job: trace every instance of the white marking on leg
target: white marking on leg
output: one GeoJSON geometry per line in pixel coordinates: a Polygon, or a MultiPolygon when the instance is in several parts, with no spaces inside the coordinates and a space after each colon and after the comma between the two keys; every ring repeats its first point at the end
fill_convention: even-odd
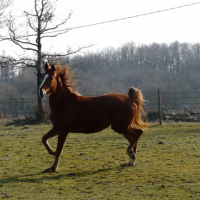
{"type": "Polygon", "coordinates": [[[130,160],[127,164],[130,166],[134,166],[135,164],[135,159],[133,160],[134,159],[130,159],[130,160]]]}

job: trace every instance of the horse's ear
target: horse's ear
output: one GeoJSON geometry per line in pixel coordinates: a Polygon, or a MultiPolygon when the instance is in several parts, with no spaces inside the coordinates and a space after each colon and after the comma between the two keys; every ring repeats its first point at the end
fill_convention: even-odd
{"type": "Polygon", "coordinates": [[[56,68],[54,64],[52,64],[51,67],[51,68],[54,72],[56,68]]]}
{"type": "Polygon", "coordinates": [[[49,64],[47,62],[44,67],[44,69],[46,72],[49,68],[49,64]]]}

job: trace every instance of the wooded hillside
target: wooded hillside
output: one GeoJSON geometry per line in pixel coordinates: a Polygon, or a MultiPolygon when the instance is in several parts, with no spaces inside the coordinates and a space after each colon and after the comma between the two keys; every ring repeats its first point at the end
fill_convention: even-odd
{"type": "MultiPolygon", "coordinates": [[[[82,55],[78,55],[71,58],[65,58],[65,60],[70,60],[70,64],[80,79],[81,79],[78,85],[78,91],[84,95],[97,95],[114,92],[127,93],[130,87],[135,87],[140,89],[144,92],[156,92],[158,87],[163,91],[183,91],[190,92],[200,91],[200,44],[179,43],[177,41],[170,44],[159,44],[155,43],[148,45],[137,45],[132,42],[125,44],[117,49],[111,48],[107,48],[101,51],[97,52],[86,53],[82,55]]],[[[17,75],[13,69],[0,68],[0,80],[1,88],[0,93],[1,99],[20,98],[23,96],[30,98],[31,97],[36,97],[37,93],[36,78],[34,71],[29,68],[21,70],[17,75]]]]}
{"type": "Polygon", "coordinates": [[[138,46],[131,42],[124,45],[116,49],[110,48],[104,49],[103,51],[94,53],[89,53],[82,56],[75,56],[70,62],[75,66],[79,66],[76,70],[78,74],[82,74],[83,80],[80,84],[79,91],[85,95],[94,95],[113,92],[126,93],[131,86],[141,89],[144,92],[156,92],[158,87],[163,91],[169,92],[170,91],[200,91],[200,86],[199,82],[200,76],[200,43],[192,44],[177,42],[169,44],[159,44],[155,43],[148,45],[140,45],[138,46]]]}

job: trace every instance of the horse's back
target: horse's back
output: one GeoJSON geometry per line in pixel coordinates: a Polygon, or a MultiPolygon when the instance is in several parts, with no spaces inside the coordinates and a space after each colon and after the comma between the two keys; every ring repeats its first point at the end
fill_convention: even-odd
{"type": "Polygon", "coordinates": [[[93,112],[98,112],[103,114],[104,112],[110,114],[112,114],[112,112],[116,112],[116,110],[121,109],[122,109],[128,105],[129,108],[130,104],[131,106],[133,101],[132,100],[128,95],[121,94],[117,94],[113,93],[115,94],[106,94],[101,96],[89,97],[84,97],[82,96],[78,97],[78,104],[82,111],[84,110],[88,112],[88,110],[91,110],[93,112]]]}

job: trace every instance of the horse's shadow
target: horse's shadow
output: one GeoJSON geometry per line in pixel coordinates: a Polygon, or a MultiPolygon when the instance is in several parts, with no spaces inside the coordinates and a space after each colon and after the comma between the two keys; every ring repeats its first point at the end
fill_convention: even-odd
{"type": "Polygon", "coordinates": [[[116,170],[117,172],[121,171],[124,167],[119,166],[117,167],[112,167],[94,170],[84,170],[80,172],[72,172],[64,174],[59,172],[47,173],[40,172],[38,173],[32,174],[18,175],[10,177],[0,179],[0,184],[13,183],[39,183],[44,181],[53,180],[58,180],[62,178],[67,178],[84,177],[100,173],[108,171],[116,170]]]}
{"type": "Polygon", "coordinates": [[[118,167],[112,167],[100,169],[94,170],[85,170],[81,172],[74,172],[66,174],[66,177],[81,177],[88,176],[96,174],[103,172],[115,170],[117,171],[121,171],[121,169],[125,168],[120,166],[118,167]]]}

